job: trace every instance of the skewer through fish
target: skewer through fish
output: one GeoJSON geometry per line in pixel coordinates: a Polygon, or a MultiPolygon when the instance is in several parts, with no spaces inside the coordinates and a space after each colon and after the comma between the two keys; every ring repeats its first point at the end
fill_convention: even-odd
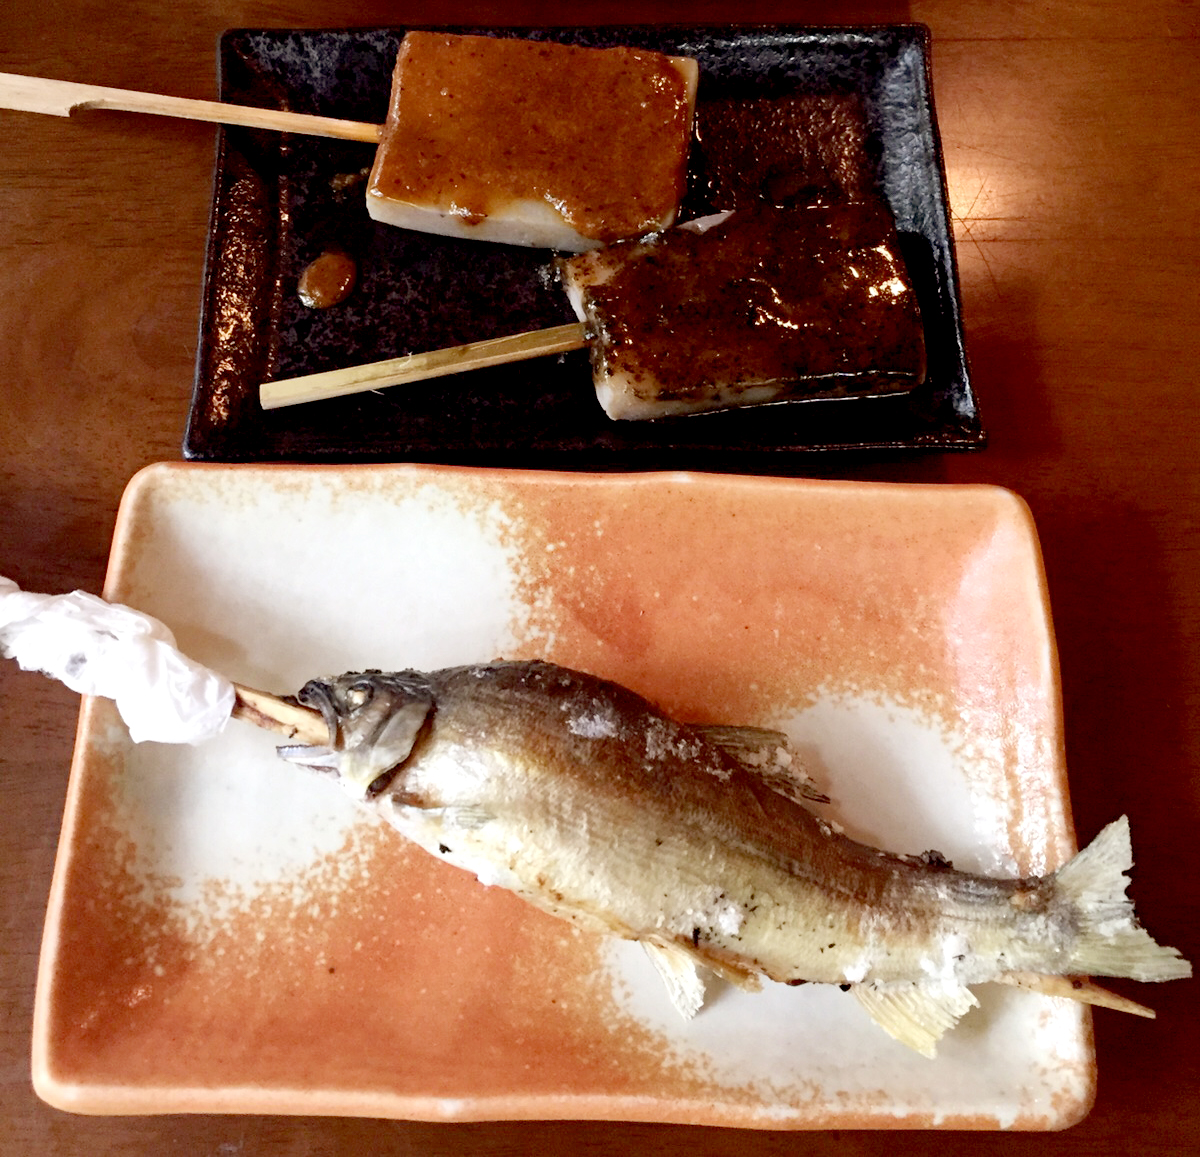
{"type": "Polygon", "coordinates": [[[740,983],[820,981],[848,986],[888,1032],[926,1053],[974,1000],[968,986],[988,979],[1152,1017],[1152,1011],[1071,974],[1084,971],[1155,981],[1189,976],[1191,966],[1173,949],[1160,947],[1138,926],[1124,892],[1131,859],[1127,823],[1111,824],[1089,848],[1045,879],[997,880],[956,872],[939,856],[896,857],[845,839],[802,806],[815,792],[790,771],[785,735],[753,728],[683,727],[619,685],[545,663],[498,663],[433,672],[365,673],[309,682],[296,702],[235,684],[179,652],[169,627],[145,614],[79,591],[61,597],[24,592],[0,575],[0,654],[82,692],[113,699],[135,742],[200,743],[218,733],[232,716],[283,735],[285,758],[336,775],[349,790],[429,851],[580,925],[641,940],[663,974],[676,1007],[691,1016],[704,998],[696,965],[706,965],[740,983]]]}
{"type": "Polygon", "coordinates": [[[802,806],[815,793],[790,771],[785,735],[752,728],[683,727],[617,684],[545,663],[496,663],[420,674],[368,672],[309,682],[296,702],[235,684],[179,652],[169,627],[148,615],[79,591],[61,597],[25,592],[0,575],[0,654],[84,693],[112,698],[135,741],[198,743],[218,733],[233,716],[294,741],[280,749],[285,758],[336,775],[349,791],[429,851],[580,925],[641,940],[664,975],[676,1006],[690,1016],[704,999],[698,963],[750,986],[763,976],[790,983],[820,981],[848,986],[888,1032],[926,1053],[974,1000],[969,985],[990,979],[1152,1017],[1150,1010],[1071,975],[1083,971],[1154,981],[1189,976],[1192,968],[1174,949],[1160,947],[1138,926],[1124,892],[1131,859],[1127,823],[1118,820],[1064,867],[1044,879],[998,880],[956,872],[939,856],[897,857],[845,839],[802,806]]]}
{"type": "Polygon", "coordinates": [[[583,928],[637,940],[651,953],[682,1013],[692,1015],[704,999],[698,965],[749,988],[764,978],[790,984],[812,982],[849,986],[872,1017],[896,1038],[930,1056],[939,1038],[977,1001],[970,986],[997,980],[1037,987],[1030,977],[1097,975],[1159,981],[1191,976],[1191,965],[1174,949],[1160,946],[1138,925],[1125,891],[1131,858],[1128,824],[1120,818],[1068,863],[1046,877],[998,879],[957,871],[938,856],[898,856],[865,846],[838,833],[804,806],[780,734],[749,729],[709,729],[678,724],[628,688],[544,662],[501,662],[432,672],[354,673],[306,684],[297,698],[325,718],[325,742],[282,746],[283,758],[336,776],[345,788],[426,851],[583,928]]]}

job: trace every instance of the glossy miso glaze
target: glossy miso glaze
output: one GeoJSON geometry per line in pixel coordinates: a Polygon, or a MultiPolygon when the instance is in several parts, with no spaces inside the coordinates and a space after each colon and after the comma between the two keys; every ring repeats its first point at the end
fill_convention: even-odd
{"type": "Polygon", "coordinates": [[[924,341],[915,293],[899,251],[895,230],[881,205],[856,203],[778,208],[765,205],[739,212],[703,232],[681,228],[609,251],[619,267],[611,279],[586,289],[587,312],[597,334],[592,353],[599,374],[626,378],[628,388],[641,399],[685,403],[696,409],[737,403],[739,393],[761,385],[778,385],[771,398],[747,394],[753,400],[895,391],[918,384],[925,373],[924,341]]]}
{"type": "Polygon", "coordinates": [[[602,50],[510,38],[409,32],[403,40],[397,60],[387,123],[372,178],[370,195],[430,206],[476,225],[521,200],[547,201],[581,235],[604,243],[654,228],[672,217],[683,188],[692,123],[685,78],[666,55],[623,47],[602,50]]]}

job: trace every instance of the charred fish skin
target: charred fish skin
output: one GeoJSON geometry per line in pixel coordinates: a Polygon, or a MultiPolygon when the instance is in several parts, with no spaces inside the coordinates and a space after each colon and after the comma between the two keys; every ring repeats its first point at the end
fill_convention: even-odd
{"type": "Polygon", "coordinates": [[[354,673],[308,684],[300,699],[320,706],[330,724],[330,748],[290,758],[336,768],[346,787],[424,849],[577,924],[678,952],[729,975],[856,985],[874,992],[923,985],[960,1014],[966,987],[1011,972],[1109,975],[1161,981],[1190,975],[1190,965],[1138,927],[1124,892],[1131,860],[1127,824],[1119,820],[1058,872],[1040,879],[996,879],[957,871],[935,858],[898,856],[865,846],[838,833],[700,728],[676,723],[631,689],[545,662],[499,662],[420,673],[354,673]]]}

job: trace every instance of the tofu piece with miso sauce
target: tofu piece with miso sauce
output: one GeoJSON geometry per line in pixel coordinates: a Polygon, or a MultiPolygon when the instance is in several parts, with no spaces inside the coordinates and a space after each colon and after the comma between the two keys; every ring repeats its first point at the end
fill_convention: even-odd
{"type": "Polygon", "coordinates": [[[375,220],[399,227],[449,236],[577,252],[672,225],[685,187],[698,69],[694,59],[631,48],[588,48],[524,39],[416,31],[405,34],[396,61],[390,105],[367,191],[368,211],[375,220]]]}
{"type": "Polygon", "coordinates": [[[924,381],[926,366],[924,334],[915,290],[901,254],[894,222],[881,202],[867,201],[782,207],[766,204],[698,220],[663,232],[559,260],[558,268],[570,302],[589,331],[594,385],[602,408],[612,419],[647,419],[783,401],[882,395],[909,391],[924,381]]]}

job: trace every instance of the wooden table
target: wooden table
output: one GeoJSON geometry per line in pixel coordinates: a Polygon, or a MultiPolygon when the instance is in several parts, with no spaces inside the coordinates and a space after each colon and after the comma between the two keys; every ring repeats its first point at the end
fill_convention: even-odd
{"type": "MultiPolygon", "coordinates": [[[[1195,961],[1200,955],[1195,897],[1200,865],[1200,471],[1196,459],[1198,315],[1200,11],[1186,0],[979,4],[956,0],[903,3],[597,3],[568,15],[580,21],[926,22],[932,29],[935,86],[957,240],[970,358],[990,444],[984,453],[813,465],[810,472],[872,479],[1002,483],[1029,501],[1042,537],[1060,650],[1075,815],[1081,841],[1121,812],[1130,814],[1139,861],[1133,891],[1147,925],[1195,961]]],[[[101,590],[116,504],[129,477],[147,462],[178,459],[192,376],[215,133],[205,125],[96,113],[83,122],[0,112],[0,571],[32,591],[101,590]]],[[[39,942],[74,735],[78,701],[68,690],[0,663],[0,776],[8,815],[0,830],[2,1100],[0,1151],[6,1154],[289,1153],[657,1153],[919,1152],[948,1143],[955,1152],[1174,1153],[1200,1150],[1200,1077],[1195,1036],[1200,989],[1189,981],[1138,994],[1159,1009],[1158,1022],[1098,1014],[1099,1100],[1087,1121],[1055,1137],[989,1135],[777,1134],[586,1123],[451,1126],[367,1120],[208,1117],[74,1118],[37,1100],[29,1081],[30,1020],[39,942]]],[[[224,27],[401,24],[421,21],[550,24],[567,15],[554,3],[444,5],[294,0],[106,5],[8,0],[0,11],[0,70],[211,98],[216,37],[224,27]]]]}

